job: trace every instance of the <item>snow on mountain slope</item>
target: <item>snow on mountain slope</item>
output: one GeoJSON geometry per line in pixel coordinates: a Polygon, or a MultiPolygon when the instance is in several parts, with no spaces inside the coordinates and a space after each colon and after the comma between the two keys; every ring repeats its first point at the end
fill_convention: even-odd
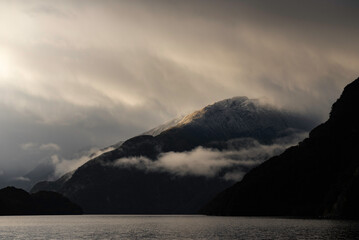
{"type": "Polygon", "coordinates": [[[293,141],[294,137],[310,129],[310,121],[297,114],[286,112],[260,103],[256,100],[252,100],[245,97],[237,97],[215,103],[182,118],[179,118],[150,131],[151,135],[141,135],[129,139],[112,151],[103,154],[89,161],[80,167],[73,173],[71,178],[63,178],[53,182],[41,182],[34,186],[31,191],[48,190],[60,192],[82,206],[87,213],[162,213],[194,213],[216,193],[229,186],[232,180],[240,177],[252,167],[271,156],[293,141]]]}
{"type": "Polygon", "coordinates": [[[168,130],[179,128],[188,127],[202,128],[209,133],[214,131],[218,134],[227,135],[227,136],[232,134],[229,132],[249,132],[262,127],[275,130],[282,130],[285,128],[291,128],[304,130],[308,130],[316,124],[307,118],[295,113],[277,109],[271,106],[260,103],[259,100],[253,99],[249,99],[246,97],[234,97],[232,98],[223,100],[207,106],[188,115],[179,117],[146,132],[140,135],[148,135],[157,136],[168,130]]]}
{"type": "Polygon", "coordinates": [[[176,125],[162,132],[162,134],[167,134],[175,135],[175,132],[182,132],[181,136],[186,135],[191,136],[191,138],[201,138],[198,142],[209,141],[225,141],[233,138],[244,137],[253,137],[263,142],[270,142],[275,138],[287,135],[286,131],[295,129],[301,131],[307,131],[316,124],[308,118],[296,113],[278,109],[266,104],[262,104],[257,100],[244,97],[236,97],[217,102],[182,118],[176,125]]]}
{"type": "Polygon", "coordinates": [[[140,135],[149,135],[156,136],[165,131],[175,126],[180,122],[181,122],[184,117],[182,116],[180,116],[161,125],[143,133],[140,135]]]}
{"type": "MultiPolygon", "coordinates": [[[[241,120],[241,124],[247,117],[254,117],[254,114],[259,114],[265,112],[270,113],[275,110],[268,106],[260,105],[258,100],[250,99],[246,97],[234,97],[234,98],[223,100],[207,106],[204,108],[186,116],[175,126],[178,127],[190,124],[206,124],[208,125],[225,123],[232,119],[241,120]]],[[[251,123],[246,123],[236,127],[242,127],[246,128],[251,123]]],[[[236,122],[231,121],[231,125],[236,122]]]]}

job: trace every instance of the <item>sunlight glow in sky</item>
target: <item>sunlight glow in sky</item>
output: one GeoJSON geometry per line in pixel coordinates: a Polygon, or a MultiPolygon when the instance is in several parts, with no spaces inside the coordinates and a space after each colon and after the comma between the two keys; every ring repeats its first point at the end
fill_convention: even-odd
{"type": "Polygon", "coordinates": [[[27,170],[51,157],[51,153],[37,150],[30,153],[22,149],[23,144],[32,143],[36,146],[52,143],[60,146],[59,154],[68,159],[80,149],[89,149],[93,147],[104,147],[143,132],[183,114],[190,113],[216,101],[237,96],[261,99],[278,107],[301,112],[320,120],[327,119],[332,102],[338,97],[343,87],[359,76],[359,29],[358,2],[350,0],[309,1],[275,0],[268,6],[267,1],[249,0],[240,1],[200,0],[189,1],[155,0],[62,1],[18,0],[10,1],[0,0],[0,170],[17,169],[27,170]]]}

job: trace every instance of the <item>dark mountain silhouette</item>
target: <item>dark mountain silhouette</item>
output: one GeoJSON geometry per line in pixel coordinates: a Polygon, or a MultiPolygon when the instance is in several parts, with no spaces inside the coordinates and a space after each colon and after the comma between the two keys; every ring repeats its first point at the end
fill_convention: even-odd
{"type": "Polygon", "coordinates": [[[4,180],[0,182],[1,187],[12,186],[23,189],[27,191],[29,191],[33,185],[40,181],[42,181],[45,179],[49,179],[53,174],[55,170],[55,166],[50,162],[43,162],[39,164],[34,168],[24,175],[20,177],[7,179],[4,180]]]}
{"type": "Polygon", "coordinates": [[[359,219],[359,112],[359,78],[346,86],[340,98],[333,104],[329,120],[311,131],[309,137],[294,147],[288,149],[280,155],[272,158],[261,165],[251,170],[240,182],[220,193],[202,209],[201,213],[212,215],[270,215],[316,217],[351,218],[359,219]]]}
{"type": "Polygon", "coordinates": [[[0,215],[47,215],[70,214],[82,214],[82,209],[77,205],[73,203],[69,200],[60,194],[55,192],[43,191],[38,192],[33,194],[30,194],[24,190],[12,187],[7,187],[0,190],[0,215]]]}
{"type": "Polygon", "coordinates": [[[40,190],[47,190],[58,191],[73,201],[81,205],[86,213],[194,213],[218,192],[234,183],[230,181],[226,181],[221,177],[196,176],[190,175],[181,176],[166,172],[147,171],[142,169],[115,166],[116,161],[121,158],[144,157],[155,162],[161,154],[168,152],[178,152],[189,151],[199,146],[207,148],[223,150],[234,147],[238,149],[247,145],[245,140],[251,141],[255,140],[263,144],[272,144],[277,138],[290,137],[294,133],[306,131],[312,126],[311,122],[304,118],[295,114],[277,110],[271,107],[262,105],[256,101],[243,97],[239,97],[218,102],[183,118],[179,121],[174,121],[174,126],[163,126],[159,129],[155,129],[153,135],[143,135],[132,138],[120,145],[114,150],[106,153],[88,162],[79,168],[75,172],[66,174],[58,180],[53,182],[40,182],[33,187],[31,192],[36,192],[40,190]]]}

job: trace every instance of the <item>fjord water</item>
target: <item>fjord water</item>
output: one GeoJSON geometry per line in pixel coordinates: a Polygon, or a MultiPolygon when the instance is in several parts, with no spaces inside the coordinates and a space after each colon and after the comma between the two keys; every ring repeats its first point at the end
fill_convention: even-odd
{"type": "Polygon", "coordinates": [[[292,219],[272,218],[242,217],[219,217],[197,216],[162,216],[154,215],[150,216],[128,215],[82,215],[78,216],[0,216],[0,239],[120,239],[211,239],[329,239],[359,239],[359,222],[351,221],[325,220],[292,219]]]}

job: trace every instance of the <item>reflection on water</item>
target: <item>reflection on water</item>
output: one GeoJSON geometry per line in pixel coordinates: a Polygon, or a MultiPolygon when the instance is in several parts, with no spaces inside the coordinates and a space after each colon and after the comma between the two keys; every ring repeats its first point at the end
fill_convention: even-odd
{"type": "Polygon", "coordinates": [[[132,239],[235,239],[329,239],[359,239],[359,222],[351,221],[321,220],[291,219],[269,218],[241,217],[218,217],[196,216],[156,216],[120,215],[84,215],[80,216],[0,216],[0,239],[132,239]]]}

